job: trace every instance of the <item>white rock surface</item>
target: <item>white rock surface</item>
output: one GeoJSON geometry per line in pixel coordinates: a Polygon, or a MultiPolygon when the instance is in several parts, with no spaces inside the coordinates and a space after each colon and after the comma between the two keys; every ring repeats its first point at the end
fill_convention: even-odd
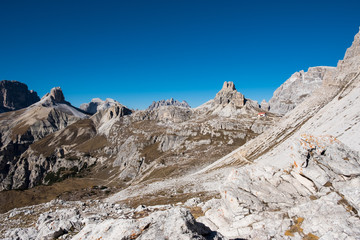
{"type": "Polygon", "coordinates": [[[88,103],[84,103],[80,105],[80,109],[81,109],[86,112],[92,114],[94,114],[99,111],[105,110],[109,108],[117,105],[121,105],[122,106],[120,103],[115,100],[107,97],[105,101],[100,99],[101,98],[94,98],[88,103]]]}
{"type": "MultiPolygon", "coordinates": [[[[309,68],[307,72],[301,71],[295,73],[286,81],[274,92],[273,97],[269,100],[270,110],[272,112],[283,115],[292,110],[309,96],[310,96],[313,91],[321,87],[322,81],[326,75],[332,74],[336,71],[336,67],[326,67],[323,66],[319,67],[313,67],[309,68]]],[[[260,105],[263,106],[263,103],[260,105]]]]}

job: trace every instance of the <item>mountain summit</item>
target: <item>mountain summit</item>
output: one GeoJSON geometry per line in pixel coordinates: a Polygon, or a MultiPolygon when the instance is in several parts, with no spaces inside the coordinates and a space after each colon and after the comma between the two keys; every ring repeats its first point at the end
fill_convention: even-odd
{"type": "Polygon", "coordinates": [[[64,104],[71,105],[69,102],[65,101],[65,98],[61,88],[59,87],[55,87],[51,89],[50,93],[45,94],[41,99],[39,103],[43,105],[44,106],[50,106],[58,104],[64,104]]]}
{"type": "Polygon", "coordinates": [[[106,100],[104,101],[99,98],[94,98],[88,103],[84,103],[80,105],[80,109],[81,109],[86,112],[92,114],[94,114],[99,111],[108,109],[109,108],[113,106],[119,105],[123,105],[121,104],[115,100],[110,98],[106,98],[106,100]]]}
{"type": "Polygon", "coordinates": [[[174,106],[179,107],[190,108],[190,105],[184,100],[181,102],[172,98],[167,100],[162,100],[155,102],[154,100],[153,102],[148,108],[147,110],[153,110],[157,108],[159,108],[163,106],[174,106]]]}
{"type": "Polygon", "coordinates": [[[216,104],[223,105],[231,104],[236,107],[243,107],[245,104],[245,100],[244,95],[237,91],[233,82],[227,82],[225,81],[222,88],[220,92],[217,93],[215,98],[214,100],[216,104]]]}
{"type": "Polygon", "coordinates": [[[28,90],[28,86],[25,84],[17,81],[3,80],[0,83],[0,113],[10,111],[16,110],[27,107],[34,103],[39,101],[40,99],[36,92],[32,90],[28,90]]]}

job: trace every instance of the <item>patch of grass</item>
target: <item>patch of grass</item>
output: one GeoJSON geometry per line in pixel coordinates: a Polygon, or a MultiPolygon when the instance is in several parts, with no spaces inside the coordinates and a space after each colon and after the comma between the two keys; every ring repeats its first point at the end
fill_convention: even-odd
{"type": "Polygon", "coordinates": [[[300,233],[298,234],[303,235],[303,228],[302,230],[301,226],[304,220],[304,218],[300,217],[298,217],[298,218],[294,220],[294,225],[290,226],[290,229],[285,231],[285,236],[292,236],[293,238],[294,234],[295,233],[300,233]]]}
{"type": "Polygon", "coordinates": [[[324,187],[329,187],[329,188],[333,187],[332,183],[328,181],[324,184],[324,187]]]}
{"type": "Polygon", "coordinates": [[[341,195],[342,199],[340,199],[337,203],[337,204],[342,205],[345,207],[346,211],[351,212],[353,212],[356,216],[358,213],[358,211],[344,198],[345,197],[341,195]]]}
{"type": "Polygon", "coordinates": [[[179,166],[175,165],[171,165],[173,166],[170,166],[159,168],[152,170],[151,169],[148,171],[151,171],[149,175],[147,175],[143,180],[142,178],[142,182],[152,179],[165,179],[169,177],[172,174],[178,169],[179,169],[179,166]]]}
{"type": "Polygon", "coordinates": [[[314,195],[310,195],[310,200],[314,200],[313,201],[318,199],[319,198],[314,195]]]}
{"type": "Polygon", "coordinates": [[[82,119],[70,125],[64,129],[54,133],[50,134],[43,138],[33,143],[30,147],[35,151],[41,154],[46,157],[48,157],[52,155],[57,147],[60,147],[64,145],[75,145],[79,148],[85,150],[91,149],[91,146],[101,146],[105,143],[104,137],[98,136],[93,137],[96,133],[96,129],[91,119],[82,119]]]}
{"type": "Polygon", "coordinates": [[[201,207],[196,206],[194,207],[190,207],[188,208],[195,219],[197,219],[197,218],[205,215],[205,213],[203,212],[201,207]]]}
{"type": "MultiPolygon", "coordinates": [[[[157,192],[151,195],[145,195],[140,197],[136,197],[122,201],[120,202],[126,204],[130,207],[136,208],[140,205],[153,206],[157,205],[174,204],[180,202],[184,203],[185,202],[189,199],[196,197],[200,197],[201,201],[204,202],[209,200],[215,197],[220,193],[208,192],[187,193],[181,194],[169,194],[169,192],[164,190],[164,191],[157,192]]],[[[200,213],[199,209],[194,208],[194,213],[198,215],[199,216],[205,213],[200,213]]]]}
{"type": "Polygon", "coordinates": [[[90,153],[96,150],[101,149],[108,145],[109,145],[109,143],[104,135],[96,135],[96,136],[76,146],[75,149],[85,153],[90,153]]]}
{"type": "Polygon", "coordinates": [[[303,240],[318,240],[319,238],[319,237],[311,233],[308,234],[303,237],[303,240]]]}
{"type": "Polygon", "coordinates": [[[303,228],[301,228],[301,226],[304,220],[304,218],[300,217],[294,219],[294,225],[290,226],[290,229],[285,231],[285,236],[289,236],[291,237],[295,236],[295,233],[297,233],[301,236],[303,240],[317,240],[320,238],[315,235],[311,233],[306,234],[303,232],[303,228]]]}
{"type": "Polygon", "coordinates": [[[163,153],[162,152],[158,150],[159,146],[159,142],[154,142],[156,143],[147,146],[142,149],[141,153],[141,157],[144,157],[145,159],[145,163],[148,164],[162,156],[163,153]]]}
{"type": "Polygon", "coordinates": [[[23,123],[19,123],[19,124],[12,128],[12,132],[11,139],[13,140],[17,139],[15,138],[20,135],[20,136],[23,135],[29,130],[30,126],[23,123]]]}

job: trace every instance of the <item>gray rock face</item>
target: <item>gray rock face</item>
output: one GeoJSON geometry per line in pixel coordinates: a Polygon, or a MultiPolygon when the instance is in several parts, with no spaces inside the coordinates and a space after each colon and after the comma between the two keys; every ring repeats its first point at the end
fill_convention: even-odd
{"type": "Polygon", "coordinates": [[[360,193],[354,189],[356,184],[359,184],[360,165],[358,153],[350,149],[334,137],[328,136],[304,135],[293,144],[288,156],[289,162],[276,166],[271,166],[270,162],[265,163],[260,161],[248,166],[234,170],[222,188],[222,202],[219,208],[212,209],[206,212],[206,217],[218,227],[212,229],[220,232],[230,239],[240,237],[248,239],[269,239],[274,238],[285,239],[288,234],[307,236],[318,236],[327,239],[335,239],[337,235],[344,239],[359,235],[360,231],[357,227],[360,223],[356,213],[360,210],[360,193]],[[292,221],[301,226],[301,231],[290,227],[292,221]]]}
{"type": "Polygon", "coordinates": [[[2,80],[4,81],[0,81],[0,113],[10,111],[21,109],[29,106],[40,100],[36,92],[32,90],[28,90],[27,85],[17,81],[2,80]]]}
{"type": "Polygon", "coordinates": [[[50,93],[45,94],[41,99],[40,103],[44,106],[49,107],[58,104],[66,104],[71,105],[69,102],[65,101],[65,98],[61,88],[59,87],[55,87],[51,89],[50,93]]]}
{"type": "Polygon", "coordinates": [[[260,105],[260,108],[264,110],[265,111],[269,111],[270,109],[270,105],[265,99],[263,100],[262,101],[260,105]]]}
{"type": "Polygon", "coordinates": [[[309,68],[307,72],[301,71],[295,73],[275,91],[272,97],[269,102],[270,107],[270,111],[279,114],[285,114],[295,108],[299,104],[305,100],[313,91],[321,87],[323,79],[327,74],[331,74],[336,71],[336,67],[313,67],[309,68]]]}
{"type": "Polygon", "coordinates": [[[105,110],[113,106],[118,105],[122,105],[114,99],[108,98],[104,101],[99,98],[95,98],[90,101],[92,102],[82,104],[80,105],[80,109],[88,113],[93,114],[101,110],[105,110]]]}
{"type": "Polygon", "coordinates": [[[181,102],[172,98],[167,100],[162,100],[155,102],[155,101],[149,106],[147,110],[153,110],[159,108],[163,106],[174,106],[179,107],[190,108],[189,104],[185,101],[185,100],[181,102]]]}
{"type": "Polygon", "coordinates": [[[53,88],[52,88],[50,92],[50,96],[54,101],[58,103],[62,103],[65,102],[65,98],[63,93],[60,87],[55,87],[53,88]]]}
{"type": "Polygon", "coordinates": [[[235,106],[236,107],[243,107],[245,103],[245,100],[244,95],[237,91],[233,82],[227,82],[225,81],[223,85],[223,88],[217,94],[214,100],[216,104],[224,105],[231,104],[235,106]]]}

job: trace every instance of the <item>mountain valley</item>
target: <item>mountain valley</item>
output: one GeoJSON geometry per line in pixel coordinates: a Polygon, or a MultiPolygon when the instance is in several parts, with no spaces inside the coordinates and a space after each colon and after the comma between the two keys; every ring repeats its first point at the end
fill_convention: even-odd
{"type": "MultiPolygon", "coordinates": [[[[21,83],[12,80],[12,84],[21,85],[30,100],[17,104],[5,90],[1,90],[4,101],[1,109],[5,109],[0,115],[0,239],[119,239],[177,239],[359,239],[360,183],[360,100],[360,31],[336,67],[315,67],[295,73],[277,89],[269,102],[258,102],[247,98],[237,90],[233,82],[225,82],[214,98],[194,109],[185,102],[172,99],[154,102],[145,110],[133,110],[112,99],[101,100],[97,98],[76,108],[66,101],[61,88],[55,87],[41,99],[21,83]]],[[[2,81],[0,86],[7,86],[9,81],[2,81]]]]}

